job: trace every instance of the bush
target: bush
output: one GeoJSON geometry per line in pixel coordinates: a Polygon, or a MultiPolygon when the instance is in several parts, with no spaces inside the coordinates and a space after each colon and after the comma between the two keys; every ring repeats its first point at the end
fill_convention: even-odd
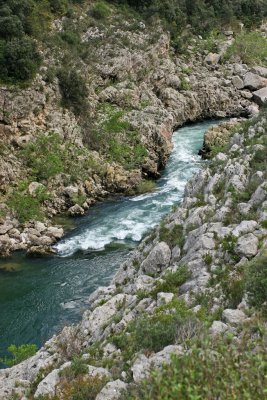
{"type": "Polygon", "coordinates": [[[155,191],[156,185],[157,184],[153,181],[149,180],[142,180],[134,189],[134,194],[140,194],[147,193],[155,191]]]}
{"type": "Polygon", "coordinates": [[[267,40],[258,32],[250,32],[246,33],[243,33],[237,37],[235,41],[227,50],[225,56],[225,61],[237,56],[241,57],[242,61],[250,65],[257,64],[261,64],[266,65],[267,44],[267,40]]]}
{"type": "Polygon", "coordinates": [[[39,52],[38,52],[36,43],[32,39],[25,37],[20,38],[14,38],[6,42],[0,41],[0,79],[5,82],[14,83],[26,81],[32,79],[38,70],[40,66],[41,62],[41,58],[39,52]]]}
{"type": "Polygon", "coordinates": [[[28,167],[31,168],[33,174],[38,180],[47,179],[59,173],[64,171],[64,165],[62,152],[61,146],[62,140],[58,134],[52,132],[47,135],[48,136],[40,134],[34,142],[29,142],[21,152],[21,154],[25,161],[28,167]]]}
{"type": "Polygon", "coordinates": [[[85,79],[76,70],[69,68],[65,67],[65,68],[60,69],[58,73],[59,85],[62,97],[62,105],[67,108],[71,110],[77,116],[81,115],[86,110],[87,106],[87,101],[88,91],[86,85],[85,79]]]}
{"type": "Polygon", "coordinates": [[[88,373],[88,366],[85,361],[85,360],[81,358],[76,356],[72,361],[70,366],[68,367],[67,367],[61,371],[60,376],[61,376],[69,380],[75,379],[76,378],[80,375],[82,375],[88,373]]]}
{"type": "Polygon", "coordinates": [[[246,288],[248,295],[250,305],[254,306],[258,309],[262,309],[266,314],[267,310],[267,250],[265,249],[262,254],[254,258],[248,265],[246,276],[246,288]]]}
{"type": "Polygon", "coordinates": [[[9,367],[10,367],[19,363],[34,355],[37,351],[37,346],[34,344],[24,344],[20,346],[12,345],[11,344],[8,348],[8,352],[12,354],[12,358],[6,358],[0,359],[0,363],[1,362],[9,367]]]}
{"type": "Polygon", "coordinates": [[[169,366],[165,366],[161,372],[154,372],[149,380],[134,388],[125,395],[125,399],[130,400],[136,399],[149,400],[168,400],[179,399],[188,400],[205,399],[209,400],[218,399],[223,400],[258,399],[262,399],[266,398],[266,375],[267,369],[266,354],[264,345],[256,351],[252,349],[245,342],[240,350],[233,345],[222,342],[218,342],[213,345],[209,343],[204,344],[204,348],[196,346],[187,354],[181,357],[174,357],[172,362],[169,366]]]}
{"type": "Polygon", "coordinates": [[[191,274],[186,266],[180,266],[176,272],[168,272],[162,277],[163,281],[164,282],[157,282],[156,286],[153,290],[150,295],[155,296],[160,292],[166,292],[177,293],[180,286],[184,284],[190,277],[191,274]]]}
{"type": "Polygon", "coordinates": [[[125,359],[129,359],[138,351],[156,352],[168,345],[175,343],[177,338],[179,340],[178,334],[183,326],[188,323],[188,318],[192,317],[190,313],[183,302],[178,300],[173,300],[172,302],[164,306],[159,307],[156,313],[151,316],[147,315],[141,316],[128,325],[126,332],[113,336],[112,341],[117,347],[121,349],[125,359]]]}
{"type": "Polygon", "coordinates": [[[104,2],[102,1],[98,1],[93,7],[90,12],[91,16],[99,20],[107,18],[110,14],[110,9],[108,5],[104,2]]]}
{"type": "Polygon", "coordinates": [[[61,396],[62,399],[81,400],[95,400],[96,396],[100,392],[107,382],[107,379],[102,377],[98,375],[92,376],[79,375],[76,379],[72,380],[64,379],[58,386],[60,390],[61,396]]]}
{"type": "Polygon", "coordinates": [[[44,214],[41,208],[42,203],[49,198],[49,196],[45,189],[40,189],[36,191],[34,197],[30,195],[27,191],[28,186],[29,182],[27,181],[22,181],[16,190],[13,191],[7,202],[7,204],[15,213],[20,222],[24,223],[25,222],[33,219],[42,220],[44,219],[44,214]]]}
{"type": "Polygon", "coordinates": [[[165,226],[164,222],[163,221],[160,225],[159,236],[160,241],[164,241],[165,242],[171,247],[173,247],[177,245],[181,248],[183,247],[185,239],[184,240],[183,230],[183,226],[178,224],[173,226],[172,228],[169,228],[165,226]]]}

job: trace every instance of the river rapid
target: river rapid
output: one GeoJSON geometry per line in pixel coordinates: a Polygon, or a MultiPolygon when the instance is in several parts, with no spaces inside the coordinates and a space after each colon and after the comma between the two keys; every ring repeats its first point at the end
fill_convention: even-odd
{"type": "Polygon", "coordinates": [[[88,305],[88,296],[100,286],[108,285],[119,266],[126,259],[130,252],[161,220],[176,205],[181,201],[186,183],[201,167],[203,163],[197,151],[202,147],[204,132],[217,121],[209,121],[186,126],[177,130],[173,136],[173,151],[161,178],[157,182],[156,189],[153,193],[107,201],[92,207],[86,215],[74,220],[75,228],[68,233],[55,247],[57,256],[41,258],[31,258],[22,253],[18,253],[5,260],[0,260],[0,357],[5,354],[5,349],[11,344],[36,343],[39,347],[50,337],[61,329],[64,325],[77,322],[81,319],[82,314],[88,305]]]}

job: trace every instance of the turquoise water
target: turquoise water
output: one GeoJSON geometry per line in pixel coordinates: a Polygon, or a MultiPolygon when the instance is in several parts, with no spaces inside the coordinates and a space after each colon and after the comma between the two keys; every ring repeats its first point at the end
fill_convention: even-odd
{"type": "Polygon", "coordinates": [[[35,343],[39,346],[66,324],[78,322],[88,303],[88,297],[97,287],[109,284],[116,270],[125,259],[129,253],[152,228],[181,200],[186,182],[201,166],[202,162],[197,152],[202,146],[204,133],[215,121],[210,121],[187,126],[176,131],[173,136],[173,151],[162,177],[158,180],[155,192],[131,198],[125,198],[104,202],[93,207],[85,216],[75,220],[76,227],[62,240],[56,245],[57,255],[52,257],[42,258],[31,258],[22,253],[16,254],[7,260],[0,260],[0,357],[9,344],[35,343]]]}

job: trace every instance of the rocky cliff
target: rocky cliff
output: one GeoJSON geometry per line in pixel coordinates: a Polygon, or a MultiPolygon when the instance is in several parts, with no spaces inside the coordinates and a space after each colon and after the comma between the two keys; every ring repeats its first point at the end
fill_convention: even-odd
{"type": "MultiPolygon", "coordinates": [[[[266,112],[243,123],[233,120],[207,132],[206,139],[211,149],[210,162],[187,184],[182,204],[173,211],[150,236],[145,239],[120,268],[109,287],[100,288],[90,296],[89,307],[79,325],[67,327],[58,335],[49,340],[35,356],[12,368],[0,372],[0,399],[15,398],[69,399],[83,387],[86,393],[91,390],[95,399],[143,398],[130,395],[154,369],[160,370],[163,364],[170,364],[173,355],[181,359],[190,353],[190,343],[197,338],[209,337],[213,342],[223,337],[238,347],[244,341],[252,343],[252,351],[261,354],[265,334],[262,329],[260,337],[255,332],[255,326],[265,326],[266,288],[262,287],[262,279],[266,279],[267,209],[267,187],[266,164],[267,130],[266,112]],[[218,147],[216,140],[224,136],[224,144],[218,147]]],[[[258,398],[264,398],[264,381],[261,387],[257,387],[258,398]]]]}
{"type": "Polygon", "coordinates": [[[128,16],[122,23],[117,14],[111,16],[106,26],[95,21],[85,12],[81,12],[75,18],[56,20],[47,40],[47,47],[43,47],[44,65],[30,87],[0,87],[0,131],[1,149],[0,172],[1,213],[0,226],[0,254],[6,255],[15,250],[26,250],[32,253],[43,253],[51,251],[51,245],[64,234],[60,226],[53,226],[52,217],[67,212],[71,215],[83,214],[91,205],[109,195],[119,193],[128,194],[144,190],[143,179],[156,179],[165,165],[171,150],[171,138],[174,128],[188,122],[208,118],[254,114],[258,109],[257,103],[264,101],[266,68],[249,69],[247,65],[237,62],[220,64],[219,62],[227,48],[234,40],[231,32],[214,44],[219,52],[207,54],[205,40],[198,37],[193,39],[186,55],[176,56],[171,48],[169,36],[162,29],[159,24],[153,32],[143,22],[128,16]],[[59,46],[57,41],[69,33],[69,24],[74,24],[82,50],[73,58],[73,48],[59,46]],[[63,69],[68,64],[68,73],[63,69]]]}

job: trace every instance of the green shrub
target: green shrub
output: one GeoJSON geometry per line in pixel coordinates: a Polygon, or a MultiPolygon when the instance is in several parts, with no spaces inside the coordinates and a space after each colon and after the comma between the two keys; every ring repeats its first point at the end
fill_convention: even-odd
{"type": "Polygon", "coordinates": [[[85,112],[87,107],[87,101],[88,91],[86,86],[86,82],[83,76],[78,72],[76,70],[69,67],[62,67],[58,72],[59,85],[62,97],[62,105],[67,108],[74,112],[75,115],[78,116],[85,112]]]}
{"type": "Polygon", "coordinates": [[[37,346],[34,344],[24,344],[20,346],[12,345],[11,344],[8,348],[8,352],[11,353],[12,357],[10,358],[6,358],[0,359],[0,362],[10,367],[19,363],[34,355],[37,351],[37,346]]]}
{"type": "Polygon", "coordinates": [[[267,252],[265,249],[260,256],[255,257],[248,265],[246,276],[246,291],[248,292],[249,302],[250,304],[258,309],[262,309],[266,314],[267,310],[267,252]]]}
{"type": "Polygon", "coordinates": [[[0,40],[0,79],[5,82],[12,83],[27,81],[33,78],[40,66],[41,62],[41,57],[38,51],[37,46],[35,41],[30,38],[26,37],[20,38],[13,38],[6,42],[0,40]]]}
{"type": "Polygon", "coordinates": [[[246,32],[248,33],[243,33],[238,36],[235,41],[227,50],[225,55],[225,59],[228,60],[233,56],[240,56],[243,62],[250,65],[257,64],[262,64],[266,65],[267,44],[267,40],[258,32],[246,32]]]}
{"type": "Polygon", "coordinates": [[[49,198],[49,196],[45,189],[41,189],[37,190],[33,197],[30,195],[27,190],[29,182],[25,181],[21,182],[17,189],[14,190],[8,199],[7,204],[15,213],[19,221],[23,223],[33,219],[42,220],[44,219],[44,214],[41,208],[43,202],[49,198]]]}
{"type": "Polygon", "coordinates": [[[60,376],[64,377],[70,380],[77,378],[80,374],[81,375],[88,373],[88,366],[85,361],[81,358],[76,356],[72,361],[70,366],[68,367],[67,367],[61,371],[60,376]]]}
{"type": "Polygon", "coordinates": [[[140,194],[147,193],[155,191],[156,185],[155,181],[147,180],[142,180],[134,189],[134,194],[140,194]]]}
{"type": "MultiPolygon", "coordinates": [[[[72,380],[64,379],[58,386],[60,389],[62,399],[81,400],[95,400],[96,396],[100,392],[107,382],[107,378],[97,375],[93,376],[87,375],[88,376],[80,375],[78,377],[72,380]]],[[[54,399],[56,400],[59,398],[57,397],[54,399]]]]}
{"type": "Polygon", "coordinates": [[[67,43],[72,46],[78,46],[80,43],[80,36],[75,32],[66,30],[68,31],[64,31],[66,32],[61,33],[61,38],[67,43]]]}
{"type": "Polygon", "coordinates": [[[231,257],[236,261],[239,261],[240,258],[239,257],[236,253],[235,248],[238,240],[239,239],[231,234],[224,237],[224,239],[222,241],[222,246],[223,250],[228,252],[231,257]]]}
{"type": "Polygon", "coordinates": [[[181,248],[183,247],[185,239],[184,240],[183,230],[183,226],[178,224],[175,225],[171,228],[166,227],[164,221],[160,224],[159,237],[160,241],[164,241],[165,242],[171,247],[173,247],[177,245],[181,248]]]}
{"type": "Polygon", "coordinates": [[[55,175],[64,171],[64,165],[62,157],[62,151],[61,146],[62,140],[58,134],[52,132],[47,135],[40,134],[34,142],[29,142],[21,152],[22,157],[24,158],[25,162],[29,168],[31,168],[33,174],[38,180],[47,179],[55,175]]]}
{"type": "Polygon", "coordinates": [[[155,351],[155,352],[159,351],[166,346],[175,343],[176,339],[179,339],[179,332],[181,333],[180,328],[188,324],[188,318],[193,317],[183,301],[173,300],[172,302],[166,305],[159,307],[156,313],[151,316],[149,315],[145,315],[141,316],[129,324],[125,332],[121,334],[113,336],[112,341],[116,346],[122,350],[124,359],[130,359],[136,352],[141,350],[150,352],[155,351]]]}
{"type": "Polygon", "coordinates": [[[98,1],[92,8],[90,11],[91,16],[95,18],[96,19],[101,20],[107,18],[110,14],[110,9],[108,5],[103,1],[98,1]]]}
{"type": "Polygon", "coordinates": [[[218,399],[223,400],[258,399],[262,399],[266,398],[266,387],[267,383],[266,379],[267,367],[266,353],[264,344],[256,351],[245,343],[242,346],[241,350],[232,344],[221,342],[216,342],[213,344],[208,342],[201,347],[196,346],[187,354],[181,357],[174,357],[172,362],[169,366],[165,366],[162,371],[153,373],[151,378],[126,393],[124,398],[128,400],[138,399],[147,400],[170,400],[179,399],[188,400],[207,399],[211,400],[218,399]]]}
{"type": "Polygon", "coordinates": [[[191,274],[186,266],[181,266],[174,272],[168,272],[162,277],[163,281],[163,282],[158,281],[155,288],[154,288],[150,294],[151,296],[155,296],[160,292],[166,292],[177,293],[180,286],[181,286],[190,278],[191,274]]]}

